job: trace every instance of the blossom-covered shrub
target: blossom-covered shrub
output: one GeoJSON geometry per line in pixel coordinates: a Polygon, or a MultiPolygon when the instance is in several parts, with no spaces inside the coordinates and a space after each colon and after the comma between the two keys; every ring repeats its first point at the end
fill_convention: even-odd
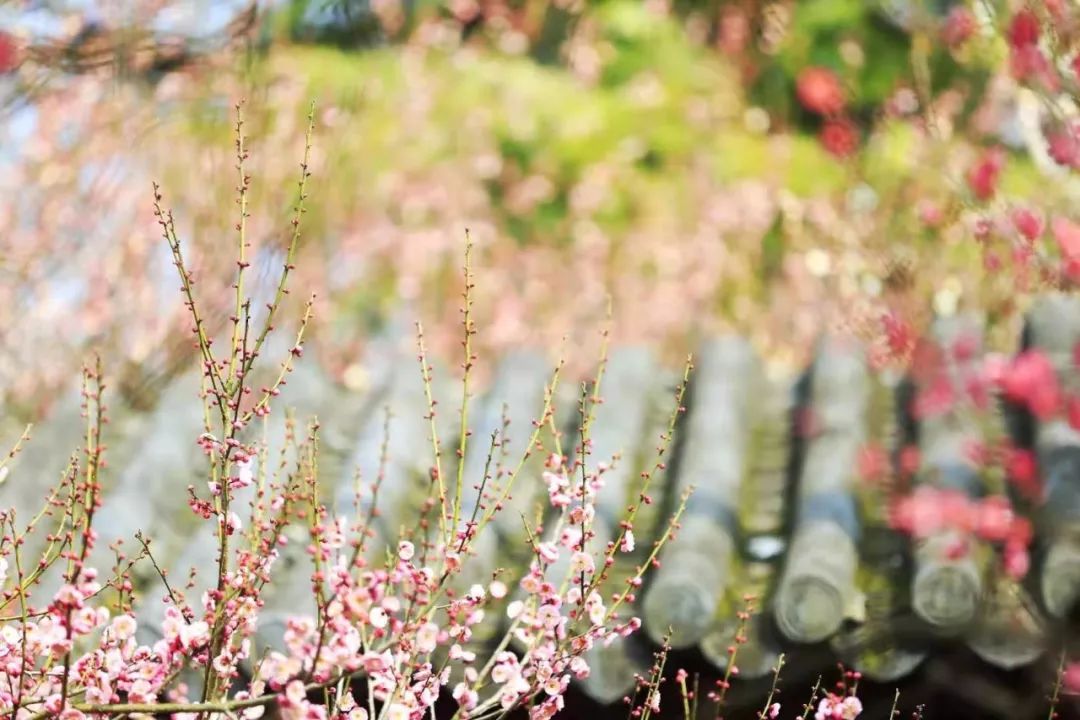
{"type": "MultiPolygon", "coordinates": [[[[202,371],[205,426],[195,449],[205,456],[206,484],[187,487],[189,509],[215,530],[217,565],[197,569],[211,577],[207,590],[193,602],[158,568],[150,537],[137,536],[143,550],[109,571],[88,564],[98,536],[93,523],[102,501],[101,474],[105,468],[105,382],[99,365],[84,372],[86,447],[38,516],[26,523],[10,509],[0,515],[5,530],[0,537],[0,661],[5,679],[0,685],[0,713],[20,718],[56,716],[66,719],[160,712],[187,719],[208,712],[257,719],[272,705],[286,718],[420,718],[428,715],[444,689],[455,699],[461,717],[486,717],[524,706],[533,718],[550,718],[560,710],[569,681],[589,675],[588,651],[637,631],[641,621],[628,615],[644,569],[654,561],[671,528],[647,550],[636,573],[618,586],[608,581],[614,556],[634,551],[633,517],[648,497],[649,473],[643,477],[639,498],[607,547],[590,548],[590,524],[604,481],[602,469],[586,471],[590,398],[583,405],[583,439],[580,448],[563,450],[555,434],[544,472],[551,507],[543,526],[528,527],[534,558],[522,572],[502,568],[485,581],[460,590],[456,581],[472,560],[474,542],[491,528],[524,463],[471,507],[464,502],[463,484],[488,481],[444,470],[431,400],[432,460],[428,501],[416,509],[418,529],[386,549],[369,538],[373,511],[352,519],[331,514],[319,490],[316,424],[299,443],[296,465],[283,474],[268,470],[265,448],[251,431],[278,409],[274,398],[302,355],[311,302],[277,370],[267,375],[257,367],[289,292],[308,189],[311,141],[310,123],[295,208],[276,288],[263,310],[256,310],[246,288],[250,273],[248,152],[239,107],[236,122],[237,212],[232,314],[218,338],[212,334],[173,219],[155,186],[155,214],[176,269],[202,371]],[[316,616],[290,616],[277,649],[253,651],[265,587],[273,581],[274,564],[288,543],[290,525],[306,526],[316,616]],[[131,570],[138,563],[152,564],[167,592],[161,627],[143,628],[131,570]],[[506,633],[492,654],[472,642],[474,629],[490,614],[502,615],[506,633]],[[23,549],[30,532],[50,526],[42,559],[26,557],[23,549]],[[48,597],[38,597],[50,574],[61,574],[61,586],[48,597]],[[551,570],[567,555],[570,574],[558,578],[551,570]],[[148,643],[146,630],[160,635],[148,643]]],[[[472,276],[466,247],[463,383],[473,364],[472,276]]],[[[547,443],[557,372],[524,452],[528,455],[547,443]]],[[[653,470],[660,468],[681,403],[681,388],[653,470]]],[[[466,393],[457,448],[463,457],[469,435],[466,393]]],[[[430,387],[430,371],[421,334],[419,372],[430,387]]]]}

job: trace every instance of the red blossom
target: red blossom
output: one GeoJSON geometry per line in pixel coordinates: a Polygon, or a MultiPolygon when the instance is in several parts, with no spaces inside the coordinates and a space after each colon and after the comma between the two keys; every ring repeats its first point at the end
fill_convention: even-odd
{"type": "Polygon", "coordinates": [[[1057,247],[1062,250],[1062,255],[1071,257],[1080,256],[1080,225],[1073,221],[1063,217],[1055,217],[1053,224],[1054,238],[1057,242],[1057,247]]]}
{"type": "Polygon", "coordinates": [[[978,351],[979,347],[979,337],[974,333],[967,332],[960,335],[952,345],[951,349],[951,353],[954,359],[959,363],[964,363],[974,358],[978,351]]]}
{"type": "Polygon", "coordinates": [[[1024,448],[1008,447],[1005,452],[1005,466],[1010,480],[1021,494],[1030,500],[1035,501],[1039,500],[1041,495],[1041,488],[1039,484],[1037,473],[1037,463],[1034,455],[1031,451],[1024,448]]]}
{"type": "Polygon", "coordinates": [[[909,444],[904,446],[899,453],[899,466],[902,473],[907,476],[914,475],[919,469],[921,462],[921,454],[917,446],[909,444]]]}
{"type": "Polygon", "coordinates": [[[1051,64],[1040,48],[1035,45],[1026,45],[1012,49],[1010,56],[1010,68],[1014,77],[1019,80],[1031,80],[1037,82],[1047,91],[1056,92],[1060,87],[1060,79],[1051,64]]]}
{"type": "Polygon", "coordinates": [[[1014,227],[1021,236],[1027,240],[1032,242],[1041,236],[1045,228],[1044,220],[1038,212],[1027,208],[1015,208],[1011,214],[1011,220],[1014,227]]]}
{"type": "Polygon", "coordinates": [[[1036,349],[1030,349],[1018,356],[1002,375],[1000,379],[1001,388],[1008,399],[1026,406],[1031,413],[1041,420],[1046,420],[1059,410],[1061,403],[1061,393],[1054,367],[1048,357],[1042,352],[1036,349]]]}
{"type": "Polygon", "coordinates": [[[859,139],[859,134],[857,129],[851,121],[845,118],[827,121],[820,131],[819,140],[826,151],[838,158],[844,158],[853,154],[858,147],[859,139]]]}
{"type": "Polygon", "coordinates": [[[809,111],[824,116],[836,115],[843,111],[845,104],[845,95],[840,82],[836,75],[830,69],[815,66],[806,68],[799,75],[796,84],[796,94],[801,104],[809,111]]]}
{"type": "Polygon", "coordinates": [[[993,148],[983,153],[979,159],[969,170],[967,174],[967,184],[976,198],[982,201],[990,200],[996,192],[1002,169],[1004,165],[1005,156],[1001,148],[993,148]]]}
{"type": "Polygon", "coordinates": [[[1052,224],[1052,232],[1060,250],[1063,263],[1063,270],[1066,277],[1073,281],[1080,281],[1080,225],[1062,217],[1056,217],[1052,224]]]}
{"type": "Polygon", "coordinates": [[[1003,556],[1004,568],[1006,573],[1015,580],[1019,580],[1026,576],[1030,568],[1030,556],[1026,547],[1010,543],[1006,545],[1003,556]]]}
{"type": "Polygon", "coordinates": [[[970,550],[972,535],[984,541],[1001,546],[1004,571],[1017,580],[1026,575],[1030,568],[1028,549],[1032,538],[1031,522],[1027,519],[1016,515],[1008,499],[1000,494],[976,501],[956,490],[942,489],[923,485],[910,495],[895,500],[889,508],[889,522],[892,527],[917,539],[952,530],[960,534],[944,549],[945,557],[955,560],[966,556],[970,550]]]}
{"type": "Polygon", "coordinates": [[[894,311],[890,310],[882,315],[881,322],[889,353],[893,359],[904,359],[911,353],[915,345],[915,337],[910,325],[907,321],[894,311]]]}
{"type": "Polygon", "coordinates": [[[1002,542],[1008,537],[1014,521],[1014,515],[1011,505],[1006,497],[999,495],[986,497],[978,504],[975,515],[975,532],[980,538],[993,542],[1002,542]]]}
{"type": "Polygon", "coordinates": [[[1011,46],[1015,48],[1019,48],[1033,45],[1038,42],[1040,34],[1040,26],[1038,18],[1030,9],[1023,9],[1015,14],[1008,29],[1008,39],[1011,46]]]}
{"type": "Polygon", "coordinates": [[[970,500],[960,491],[948,489],[941,489],[925,485],[919,487],[909,495],[896,499],[889,508],[889,522],[893,528],[917,538],[924,538],[949,529],[969,532],[974,529],[976,522],[975,510],[970,500]]]}
{"type": "Polygon", "coordinates": [[[1064,689],[1071,694],[1080,694],[1080,662],[1071,662],[1066,667],[1062,675],[1062,681],[1064,689]]]}
{"type": "Polygon", "coordinates": [[[959,490],[946,489],[937,491],[937,503],[948,527],[964,533],[972,532],[976,524],[976,509],[969,497],[959,490]]]}
{"type": "Polygon", "coordinates": [[[1073,124],[1058,124],[1044,131],[1047,144],[1047,153],[1054,162],[1064,167],[1075,168],[1080,164],[1080,140],[1077,136],[1077,127],[1073,124]]]}
{"type": "Polygon", "coordinates": [[[912,417],[916,419],[922,419],[939,416],[948,412],[954,407],[957,399],[955,391],[947,376],[941,375],[917,394],[912,403],[911,410],[912,417]]]}
{"type": "Polygon", "coordinates": [[[10,34],[0,31],[0,74],[11,72],[17,68],[20,62],[18,48],[15,40],[10,34]]]}
{"type": "Polygon", "coordinates": [[[889,518],[890,524],[893,528],[917,538],[924,538],[942,530],[945,526],[947,518],[942,511],[939,491],[924,485],[908,496],[899,498],[890,506],[889,518]]]}
{"type": "Polygon", "coordinates": [[[1021,546],[1026,547],[1031,544],[1033,537],[1033,530],[1031,522],[1027,517],[1015,516],[1009,529],[1008,535],[1005,539],[1007,543],[1015,544],[1021,546]]]}
{"type": "Polygon", "coordinates": [[[1076,430],[1080,430],[1080,398],[1076,397],[1069,397],[1066,401],[1066,415],[1069,425],[1076,430]]]}
{"type": "Polygon", "coordinates": [[[969,554],[971,549],[971,545],[970,540],[966,537],[960,537],[955,539],[946,547],[944,555],[946,559],[953,561],[961,560],[969,554]]]}

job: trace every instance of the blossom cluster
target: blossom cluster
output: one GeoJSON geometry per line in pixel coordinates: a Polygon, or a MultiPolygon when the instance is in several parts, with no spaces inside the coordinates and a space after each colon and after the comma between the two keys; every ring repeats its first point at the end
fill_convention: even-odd
{"type": "MultiPolygon", "coordinates": [[[[99,706],[120,702],[154,705],[166,696],[183,704],[194,701],[169,685],[183,668],[210,669],[222,682],[237,678],[241,664],[256,668],[253,682],[231,700],[240,703],[255,698],[272,698],[286,718],[365,718],[376,706],[358,707],[346,693],[331,707],[307,699],[310,686],[329,686],[346,678],[361,677],[385,718],[418,720],[430,711],[445,686],[467,716],[496,706],[508,709],[531,703],[530,717],[548,718],[563,708],[563,696],[571,679],[588,677],[589,667],[584,656],[593,645],[629,635],[641,626],[636,618],[617,623],[594,584],[595,560],[582,549],[581,533],[568,525],[555,540],[537,543],[531,568],[519,581],[520,596],[504,606],[508,632],[522,652],[500,651],[488,662],[478,661],[479,649],[471,644],[474,629],[509,591],[498,578],[455,594],[451,580],[468,560],[470,533],[459,532],[452,550],[426,541],[419,551],[411,541],[400,541],[391,563],[380,566],[356,551],[357,543],[344,519],[329,520],[321,508],[307,552],[318,560],[313,584],[327,600],[320,604],[318,617],[292,616],[287,623],[280,647],[253,663],[250,640],[259,618],[257,590],[286,541],[283,533],[264,554],[238,550],[234,568],[226,573],[224,594],[212,589],[203,594],[201,612],[168,604],[157,641],[150,645],[136,643],[137,619],[129,612],[110,617],[95,570],[85,567],[75,583],[62,586],[46,609],[19,623],[6,622],[0,633],[0,658],[8,682],[0,684],[0,712],[26,718],[42,710],[73,720],[99,706]],[[582,578],[584,585],[550,580],[545,571],[568,556],[573,579],[582,578]],[[446,558],[442,565],[421,564],[419,557],[446,558]],[[212,643],[213,628],[220,628],[221,636],[212,643]],[[86,650],[65,660],[79,646],[86,650]]],[[[558,502],[554,506],[577,521],[594,515],[593,498],[602,483],[570,484],[564,470],[550,462],[546,478],[574,499],[573,514],[558,502]]],[[[266,703],[237,707],[244,718],[258,718],[266,703]]],[[[247,461],[238,462],[238,479],[250,470],[247,461]]],[[[7,559],[1,559],[0,582],[6,579],[7,559]]]]}
{"type": "Polygon", "coordinates": [[[847,102],[842,84],[836,74],[827,68],[814,66],[803,69],[797,79],[796,92],[799,102],[809,111],[825,118],[819,137],[823,147],[832,154],[841,157],[849,156],[857,149],[859,140],[858,130],[853,122],[844,115],[847,102]]]}
{"type": "Polygon", "coordinates": [[[960,491],[921,486],[910,494],[895,499],[888,510],[892,527],[920,540],[945,531],[957,532],[962,539],[948,548],[947,552],[955,558],[965,556],[969,551],[967,538],[975,538],[1002,546],[1003,567],[1012,578],[1020,579],[1026,575],[1030,567],[1029,546],[1033,537],[1031,521],[1015,512],[1008,498],[998,494],[975,500],[960,491]]]}
{"type": "Polygon", "coordinates": [[[840,696],[830,693],[822,698],[815,713],[815,720],[853,720],[861,714],[863,709],[861,701],[854,695],[840,696]]]}
{"type": "MultiPolygon", "coordinates": [[[[211,626],[203,620],[189,620],[175,606],[168,607],[161,627],[162,637],[149,646],[136,641],[137,619],[127,612],[110,617],[110,610],[97,597],[102,589],[95,570],[85,567],[75,584],[62,585],[46,608],[21,623],[5,622],[0,631],[0,664],[7,679],[0,687],[0,712],[12,717],[30,717],[41,711],[72,720],[84,717],[80,707],[108,705],[122,701],[138,704],[156,704],[179,670],[189,663],[206,665],[211,626]],[[73,652],[82,646],[82,653],[73,652]]],[[[239,652],[224,652],[213,659],[216,671],[228,674],[234,672],[236,661],[245,655],[247,642],[239,652]]]]}
{"type": "MultiPolygon", "coordinates": [[[[959,537],[945,552],[961,557],[970,551],[970,538],[985,541],[1001,548],[1004,568],[1013,578],[1023,578],[1030,568],[1029,547],[1034,536],[1031,521],[1017,510],[1003,487],[993,487],[991,479],[1001,475],[1012,485],[1014,496],[1037,508],[1045,500],[1036,455],[1027,447],[1017,446],[1006,438],[970,437],[956,460],[973,468],[991,488],[991,494],[979,499],[957,489],[935,487],[932,482],[919,484],[912,492],[899,494],[890,501],[887,514],[892,527],[920,540],[949,530],[959,537]]],[[[1040,423],[1063,417],[1074,428],[1080,429],[1080,417],[1074,410],[1078,401],[1065,393],[1052,360],[1038,348],[1027,349],[1011,359],[996,354],[975,357],[975,344],[971,338],[960,338],[951,348],[925,342],[917,344],[913,354],[911,371],[920,386],[909,410],[915,419],[924,420],[948,413],[962,413],[985,418],[1001,411],[993,400],[1000,396],[1027,412],[1040,423]]],[[[890,464],[885,450],[877,446],[869,446],[860,453],[859,470],[863,477],[878,482],[889,475],[890,464]]],[[[918,447],[904,446],[898,456],[898,475],[907,481],[923,468],[918,447]]]]}

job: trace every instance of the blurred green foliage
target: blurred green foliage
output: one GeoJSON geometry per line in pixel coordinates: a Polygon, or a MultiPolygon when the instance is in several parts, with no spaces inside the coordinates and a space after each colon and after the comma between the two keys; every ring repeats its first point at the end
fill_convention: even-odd
{"type": "MultiPolygon", "coordinates": [[[[498,271],[491,295],[509,299],[503,343],[519,336],[521,326],[555,328],[557,316],[584,315],[581,287],[588,286],[594,300],[621,290],[626,315],[653,339],[683,333],[694,314],[745,329],[775,307],[825,298],[812,285],[843,286],[849,298],[869,287],[895,254],[934,266],[925,286],[980,262],[980,248],[969,240],[973,201],[964,175],[1008,120],[1009,89],[982,92],[993,73],[1005,81],[1007,44],[989,35],[950,49],[939,40],[947,4],[906,3],[929,12],[905,24],[883,10],[883,2],[840,0],[707,2],[500,0],[479,3],[403,2],[399,26],[374,17],[395,1],[295,0],[270,17],[264,32],[274,38],[254,52],[146,84],[161,102],[152,104],[153,131],[139,148],[149,174],[160,181],[189,228],[213,228],[193,239],[211,269],[234,214],[233,102],[243,97],[252,152],[252,206],[266,210],[256,241],[268,249],[279,243],[295,198],[295,176],[310,100],[316,102],[315,181],[304,224],[305,279],[327,300],[320,316],[351,340],[378,323],[405,296],[433,316],[454,305],[462,228],[477,231],[481,269],[498,271]],[[809,67],[829,68],[843,87],[843,110],[814,115],[799,104],[798,78],[809,67]],[[856,127],[852,151],[830,154],[819,131],[838,114],[856,127]],[[944,122],[927,131],[927,98],[944,122]],[[930,81],[915,89],[916,69],[930,81]],[[981,102],[979,123],[967,123],[981,102]],[[741,12],[745,27],[729,21],[741,12]],[[470,5],[479,15],[460,17],[470,5]]],[[[1018,143],[1004,164],[999,201],[1011,203],[1039,193],[1041,207],[1059,207],[1066,190],[1035,167],[1018,143]]],[[[781,308],[774,328],[792,316],[781,308]]]]}
{"type": "MultiPolygon", "coordinates": [[[[624,0],[592,4],[576,22],[594,62],[583,69],[573,58],[548,63],[526,48],[511,52],[449,32],[440,41],[384,42],[360,49],[333,42],[279,43],[251,71],[248,122],[255,147],[257,206],[271,198],[286,216],[295,165],[279,161],[298,153],[304,114],[311,99],[319,110],[317,185],[306,218],[305,248],[348,277],[331,296],[343,328],[376,326],[405,292],[434,314],[451,305],[459,257],[450,237],[466,226],[485,234],[480,261],[504,273],[515,290],[540,277],[549,291],[521,300],[531,326],[556,327],[553,317],[573,314],[567,298],[588,282],[643,297],[669,287],[671,299],[692,283],[693,300],[667,300],[670,315],[650,321],[660,336],[702,309],[721,322],[749,323],[766,308],[798,301],[782,295],[798,276],[808,294],[807,253],[831,255],[821,282],[834,284],[841,267],[851,294],[894,257],[932,258],[941,277],[980,262],[978,249],[956,231],[945,236],[920,217],[925,203],[937,205],[949,224],[961,219],[969,195],[963,175],[985,140],[967,133],[961,116],[946,135],[926,133],[920,112],[880,112],[881,105],[909,82],[915,53],[909,36],[868,3],[798,4],[791,21],[817,33],[808,38],[791,29],[766,68],[776,79],[778,101],[762,108],[759,92],[769,73],[750,77],[713,44],[687,31],[685,17],[624,0]],[[848,110],[869,116],[858,152],[837,159],[812,132],[821,120],[796,107],[796,72],[808,62],[846,63],[839,46],[849,41],[863,48],[865,63],[847,68],[848,110]],[[337,260],[342,237],[353,243],[352,270],[337,260]],[[797,123],[776,119],[790,110],[797,123]],[[698,267],[701,278],[685,280],[698,267]]],[[[231,120],[227,105],[209,99],[193,103],[188,129],[202,146],[219,146],[225,169],[231,120]]],[[[1015,196],[1031,196],[1044,180],[1024,154],[1016,152],[1005,163],[1001,187],[1015,196]]],[[[964,69],[965,82],[981,82],[986,56],[943,53],[937,61],[964,69]]],[[[201,217],[214,217],[230,198],[226,172],[215,202],[201,217]]],[[[165,185],[182,186],[189,167],[179,158],[165,185]]]]}
{"type": "MultiPolygon", "coordinates": [[[[952,191],[940,175],[929,177],[914,164],[927,139],[905,118],[878,123],[863,151],[849,163],[836,160],[813,135],[799,132],[778,135],[750,129],[744,114],[772,81],[778,98],[766,108],[773,114],[793,103],[798,69],[815,62],[844,71],[843,81],[858,88],[851,105],[871,115],[910,72],[910,35],[888,22],[872,3],[816,0],[797,4],[792,27],[769,69],[745,91],[739,73],[721,53],[688,37],[679,15],[659,16],[638,2],[605,2],[589,8],[594,45],[602,49],[601,71],[591,80],[582,79],[568,67],[539,62],[528,54],[429,48],[419,52],[391,44],[358,51],[325,43],[284,45],[274,49],[261,73],[303,79],[297,94],[335,112],[334,144],[309,216],[310,237],[327,237],[340,227],[346,209],[383,213],[404,230],[446,224],[439,210],[406,208],[386,190],[385,178],[460,177],[461,187],[480,187],[485,195],[484,210],[501,235],[524,247],[536,245],[573,249],[582,219],[618,243],[630,233],[690,231],[702,212],[693,184],[700,184],[702,170],[711,188],[747,180],[762,181],[797,198],[843,197],[858,182],[891,200],[894,213],[883,224],[889,234],[920,238],[910,186],[917,183],[923,196],[952,191]],[[575,204],[575,192],[599,176],[598,198],[583,210],[575,204]],[[845,65],[840,46],[853,41],[867,54],[860,67],[845,65]],[[535,203],[520,201],[521,188],[537,177],[543,181],[535,203]],[[498,168],[479,178],[473,164],[481,157],[497,157],[498,168]],[[781,80],[769,81],[769,72],[780,72],[781,80]]],[[[747,287],[727,287],[726,295],[752,289],[754,295],[781,278],[792,232],[778,214],[765,235],[751,239],[756,269],[747,287]]],[[[1009,191],[1024,195],[1037,185],[1038,173],[1019,155],[1008,162],[1002,183],[1009,191]]],[[[195,115],[193,128],[205,139],[225,137],[228,112],[195,115]]],[[[355,302],[369,308],[373,294],[388,297],[397,290],[391,279],[369,286],[355,302]]],[[[282,119],[275,111],[250,121],[268,135],[282,119]]],[[[960,62],[951,56],[934,59],[946,64],[960,62]]],[[[647,279],[651,271],[645,266],[635,269],[647,279]]]]}
{"type": "MultiPolygon", "coordinates": [[[[736,76],[720,57],[688,42],[673,21],[657,21],[634,3],[612,3],[602,7],[603,35],[616,50],[604,67],[600,84],[590,87],[563,70],[539,65],[528,58],[481,54],[464,57],[432,50],[422,56],[427,122],[414,112],[414,121],[423,123],[423,133],[402,137],[402,113],[416,98],[399,51],[388,48],[357,53],[320,46],[297,46],[276,54],[275,65],[296,67],[320,105],[331,105],[349,114],[358,127],[339,138],[335,157],[363,157],[366,168],[345,164],[335,167],[335,185],[355,187],[371,169],[417,170],[453,158],[494,149],[505,164],[504,173],[519,178],[538,172],[556,184],[554,195],[518,226],[524,242],[537,235],[549,236],[566,216],[567,193],[589,168],[602,163],[616,167],[616,185],[597,216],[612,230],[625,230],[634,219],[634,191],[660,181],[677,181],[691,164],[704,156],[715,179],[721,182],[772,175],[799,195],[818,195],[838,189],[846,179],[842,168],[809,137],[793,137],[790,163],[778,168],[770,159],[768,138],[742,128],[741,117],[745,104],[736,76]],[[490,134],[461,132],[470,115],[480,117],[490,134]],[[702,121],[688,118],[688,107],[696,100],[709,110],[702,121]],[[493,149],[471,144],[471,138],[479,142],[494,140],[493,149]]],[[[497,206],[502,199],[504,185],[495,181],[488,185],[497,206]]],[[[503,217],[513,227],[513,217],[503,217]]]]}

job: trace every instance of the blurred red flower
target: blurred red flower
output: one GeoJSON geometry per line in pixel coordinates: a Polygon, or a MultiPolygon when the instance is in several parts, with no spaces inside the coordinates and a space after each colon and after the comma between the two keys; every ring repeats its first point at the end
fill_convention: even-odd
{"type": "Polygon", "coordinates": [[[1069,424],[1073,429],[1080,430],[1080,398],[1072,397],[1066,401],[1066,416],[1069,424]]]}
{"type": "Polygon", "coordinates": [[[0,31],[0,73],[5,73],[10,72],[18,67],[19,61],[19,57],[18,48],[14,38],[10,34],[0,31]]]}
{"type": "Polygon", "coordinates": [[[957,398],[953,387],[948,377],[938,376],[929,385],[921,389],[914,399],[910,410],[913,417],[920,420],[936,417],[946,414],[954,408],[957,398]]]}
{"type": "Polygon", "coordinates": [[[1062,124],[1049,128],[1044,132],[1047,143],[1047,150],[1049,155],[1054,162],[1065,167],[1077,167],[1080,163],[1080,140],[1077,136],[1077,128],[1070,124],[1062,124]]]}
{"type": "Polygon", "coordinates": [[[1010,66],[1013,76],[1019,80],[1032,80],[1040,84],[1047,92],[1057,92],[1060,87],[1060,80],[1049,60],[1037,45],[1026,45],[1012,49],[1010,56],[1010,66]]]}
{"type": "Polygon", "coordinates": [[[1061,392],[1053,365],[1045,354],[1037,350],[1028,350],[1021,354],[1004,373],[1001,379],[1002,389],[1008,399],[1025,404],[1034,416],[1042,420],[1048,419],[1057,412],[1061,404],[1061,392]]]}
{"type": "Polygon", "coordinates": [[[889,310],[882,315],[881,322],[889,353],[892,359],[906,359],[914,349],[915,343],[915,335],[909,323],[894,310],[889,310]]]}
{"type": "Polygon", "coordinates": [[[1080,694],[1080,662],[1072,662],[1067,665],[1062,676],[1062,683],[1065,690],[1070,693],[1075,694],[1080,694]]]}
{"type": "Polygon", "coordinates": [[[1040,237],[1044,229],[1044,222],[1042,217],[1036,212],[1026,208],[1015,208],[1011,214],[1011,219],[1014,226],[1021,236],[1029,241],[1033,241],[1040,237]]]}
{"type": "Polygon", "coordinates": [[[1016,48],[1031,46],[1038,42],[1040,34],[1040,28],[1039,21],[1034,12],[1029,9],[1023,9],[1014,15],[1007,33],[1010,45],[1016,48]]]}
{"type": "Polygon", "coordinates": [[[1012,543],[1008,543],[1005,547],[1003,557],[1005,572],[1016,581],[1025,577],[1030,569],[1030,555],[1026,547],[1012,543]]]}
{"type": "Polygon", "coordinates": [[[1041,500],[1041,487],[1039,483],[1037,462],[1034,455],[1031,451],[1024,448],[1008,447],[1005,453],[1005,465],[1009,478],[1019,493],[1029,500],[1036,501],[1041,500]]]}
{"type": "Polygon", "coordinates": [[[1014,514],[1010,503],[1006,497],[999,495],[986,497],[977,504],[975,516],[975,531],[979,537],[992,542],[1002,542],[1008,537],[1014,521],[1014,514]]]}
{"type": "Polygon", "coordinates": [[[857,149],[859,138],[858,131],[852,122],[846,119],[828,120],[821,131],[819,138],[822,145],[829,153],[839,158],[850,156],[857,149]]]}
{"type": "Polygon", "coordinates": [[[901,450],[899,457],[899,464],[901,472],[906,476],[912,476],[919,470],[921,463],[921,455],[917,445],[906,445],[901,450]]]}
{"type": "Polygon", "coordinates": [[[967,180],[969,187],[977,199],[984,201],[990,199],[995,194],[1005,159],[1004,152],[999,148],[993,148],[986,151],[970,169],[967,174],[967,180]]]}
{"type": "Polygon", "coordinates": [[[829,69],[815,66],[804,69],[798,77],[796,90],[799,101],[806,109],[820,115],[829,116],[838,114],[844,109],[845,103],[844,91],[837,76],[829,69]]]}
{"type": "Polygon", "coordinates": [[[1061,253],[1064,273],[1071,280],[1080,282],[1080,225],[1062,217],[1056,217],[1052,224],[1052,231],[1061,253]]]}

